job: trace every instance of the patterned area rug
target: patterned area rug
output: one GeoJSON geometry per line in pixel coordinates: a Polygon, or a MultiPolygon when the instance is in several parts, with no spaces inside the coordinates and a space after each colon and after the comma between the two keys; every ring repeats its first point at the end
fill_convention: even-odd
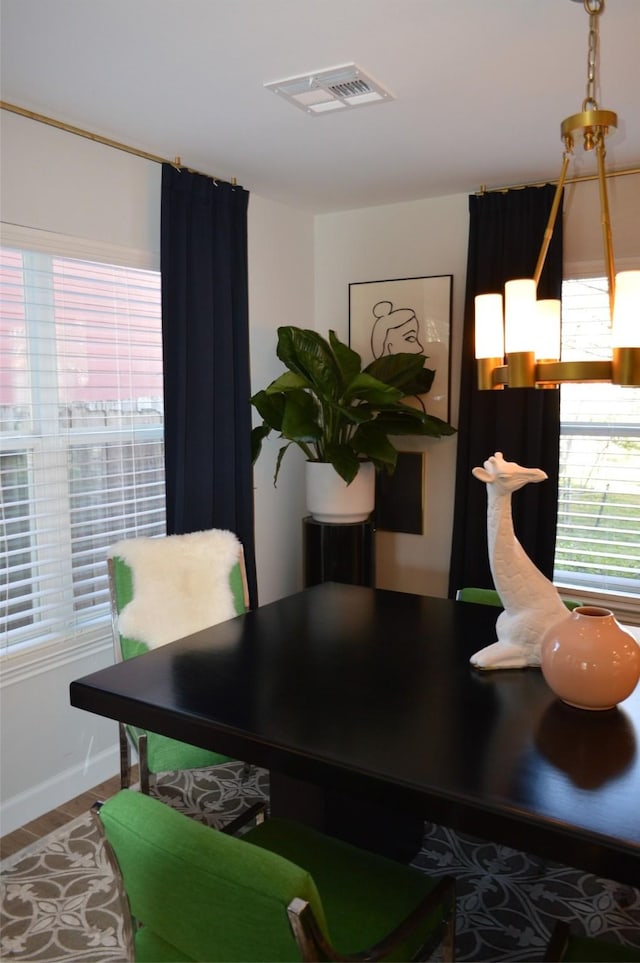
{"type": "MultiPolygon", "coordinates": [[[[427,823],[423,847],[414,864],[432,875],[454,874],[458,881],[457,957],[459,961],[540,961],[555,919],[575,920],[576,931],[637,947],[640,962],[640,890],[547,862],[509,848],[485,842],[427,823]]],[[[2,929],[0,957],[3,961],[39,961],[45,963],[129,963],[124,952],[123,931],[114,879],[89,813],[2,863],[2,929]]],[[[171,806],[216,827],[237,815],[244,807],[268,796],[268,774],[255,768],[246,775],[238,762],[213,769],[161,776],[155,794],[171,806]]]]}

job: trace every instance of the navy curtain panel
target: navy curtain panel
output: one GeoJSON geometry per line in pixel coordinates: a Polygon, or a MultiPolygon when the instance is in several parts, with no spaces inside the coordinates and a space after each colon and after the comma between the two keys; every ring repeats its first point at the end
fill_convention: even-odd
{"type": "MultiPolygon", "coordinates": [[[[552,578],[556,531],[558,490],[560,410],[559,389],[511,389],[478,391],[474,353],[474,295],[503,291],[505,281],[533,275],[556,188],[548,186],[469,196],[470,223],[463,337],[454,519],[448,596],[453,598],[458,588],[465,586],[493,587],[488,556],[486,530],[487,497],[486,486],[472,476],[471,470],[499,450],[506,459],[528,467],[541,468],[550,476],[546,482],[526,485],[511,497],[515,534],[532,561],[547,577],[552,578]]],[[[559,216],[538,287],[538,298],[561,298],[562,279],[562,220],[559,216]]]]}
{"type": "Polygon", "coordinates": [[[254,537],[253,476],[250,445],[251,425],[248,302],[247,230],[248,191],[165,163],[162,168],[161,225],[161,280],[164,370],[166,493],[168,535],[221,527],[235,532],[243,544],[252,607],[257,604],[254,537]]]}

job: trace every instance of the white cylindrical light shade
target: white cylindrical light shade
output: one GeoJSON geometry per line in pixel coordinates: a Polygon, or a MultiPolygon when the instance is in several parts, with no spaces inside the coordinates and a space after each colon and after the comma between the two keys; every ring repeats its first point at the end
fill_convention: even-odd
{"type": "Polygon", "coordinates": [[[536,302],[537,319],[536,324],[535,352],[536,360],[547,361],[555,361],[560,359],[560,329],[561,307],[559,299],[543,299],[536,302]]]}
{"type": "Polygon", "coordinates": [[[614,347],[640,347],[640,270],[621,271],[616,275],[612,335],[612,343],[614,347]]]}
{"type": "Polygon", "coordinates": [[[488,358],[504,358],[504,334],[502,300],[502,294],[485,294],[475,296],[475,350],[477,359],[488,358]]]}
{"type": "Polygon", "coordinates": [[[507,353],[528,351],[533,352],[535,348],[537,319],[536,314],[536,282],[532,279],[519,279],[505,282],[505,344],[507,353]]]}

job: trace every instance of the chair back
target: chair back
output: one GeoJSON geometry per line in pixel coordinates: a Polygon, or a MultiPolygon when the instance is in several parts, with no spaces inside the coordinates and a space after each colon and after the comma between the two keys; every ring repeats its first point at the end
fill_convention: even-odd
{"type": "MultiPolygon", "coordinates": [[[[116,662],[128,659],[148,651],[150,647],[144,641],[121,634],[118,618],[127,605],[131,603],[134,597],[134,574],[132,566],[117,552],[119,545],[133,543],[137,540],[132,539],[125,543],[117,543],[108,553],[108,577],[113,636],[116,662]]],[[[238,557],[228,573],[228,581],[233,600],[233,607],[235,614],[243,614],[249,607],[248,586],[242,545],[238,543],[238,557]]],[[[173,540],[190,536],[172,536],[173,540]]],[[[155,539],[145,539],[144,542],[153,542],[155,539]]]]}
{"type": "Polygon", "coordinates": [[[135,960],[190,959],[195,961],[300,960],[300,954],[288,920],[287,907],[295,897],[308,901],[323,930],[327,930],[320,896],[309,873],[284,857],[242,839],[220,833],[146,796],[124,789],[102,805],[98,816],[115,857],[132,913],[140,927],[135,933],[135,960]]]}
{"type": "Polygon", "coordinates": [[[497,591],[493,589],[478,588],[472,587],[466,587],[458,590],[456,594],[456,600],[461,601],[489,605],[497,607],[502,607],[502,602],[497,591]]]}
{"type": "MultiPolygon", "coordinates": [[[[498,593],[495,589],[491,589],[471,587],[466,587],[458,590],[456,594],[456,600],[500,607],[504,607],[498,593]]],[[[564,604],[567,609],[571,611],[582,604],[579,600],[563,599],[564,604]]]]}

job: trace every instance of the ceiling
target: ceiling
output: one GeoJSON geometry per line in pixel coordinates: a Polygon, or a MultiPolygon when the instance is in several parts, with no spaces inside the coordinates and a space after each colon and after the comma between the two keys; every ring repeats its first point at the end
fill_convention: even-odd
{"type": "MultiPolygon", "coordinates": [[[[0,0],[1,67],[0,88],[3,100],[149,152],[224,179],[234,178],[253,193],[316,213],[476,191],[480,185],[495,187],[556,178],[561,164],[560,121],[581,109],[586,87],[588,18],[581,0],[241,0],[0,0]],[[353,62],[394,95],[394,100],[314,116],[296,108],[263,86],[267,82],[353,62]]],[[[618,112],[619,128],[607,139],[607,163],[613,170],[640,165],[640,0],[608,0],[601,21],[599,106],[618,112]]],[[[579,149],[571,173],[592,173],[595,161],[579,149]]]]}

